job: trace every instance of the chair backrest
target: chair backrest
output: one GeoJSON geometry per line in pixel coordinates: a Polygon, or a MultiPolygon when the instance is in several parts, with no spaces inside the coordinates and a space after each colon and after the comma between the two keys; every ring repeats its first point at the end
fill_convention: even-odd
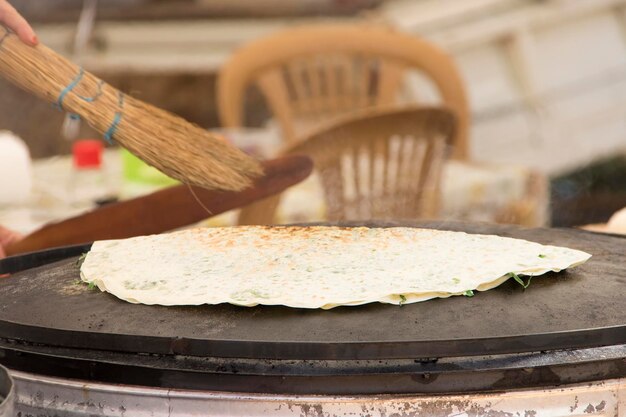
{"type": "MultiPolygon", "coordinates": [[[[407,108],[403,109],[380,109],[364,111],[357,115],[350,115],[303,141],[285,148],[284,154],[303,154],[311,157],[315,165],[315,171],[321,182],[329,221],[350,220],[435,218],[439,212],[441,175],[444,161],[449,151],[456,128],[456,119],[451,111],[441,108],[407,108]]],[[[279,201],[279,197],[273,197],[242,209],[239,218],[239,224],[272,224],[279,201]]]]}
{"type": "Polygon", "coordinates": [[[444,104],[457,114],[458,126],[455,141],[455,157],[462,159],[467,158],[467,144],[469,113],[464,87],[454,62],[448,55],[430,43],[415,37],[385,28],[362,25],[314,25],[286,30],[251,43],[238,50],[221,69],[218,84],[218,106],[223,127],[238,127],[243,125],[244,96],[249,86],[255,85],[261,90],[281,127],[286,143],[293,143],[304,138],[333,120],[337,116],[361,109],[394,104],[401,88],[405,71],[409,69],[418,70],[432,80],[437,88],[444,104]]]}
{"type": "Polygon", "coordinates": [[[328,221],[347,220],[433,218],[438,214],[441,174],[444,161],[449,151],[455,129],[455,120],[451,111],[435,108],[395,110],[375,110],[339,123],[293,146],[287,153],[308,155],[312,158],[321,181],[327,208],[328,221]]]}

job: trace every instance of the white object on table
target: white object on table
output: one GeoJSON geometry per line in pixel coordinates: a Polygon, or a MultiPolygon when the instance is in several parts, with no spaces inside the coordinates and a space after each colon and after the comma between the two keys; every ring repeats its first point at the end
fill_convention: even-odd
{"type": "Polygon", "coordinates": [[[28,148],[25,144],[19,137],[8,131],[0,131],[0,205],[17,205],[26,202],[30,196],[32,187],[32,174],[30,154],[28,148]]]}
{"type": "MultiPolygon", "coordinates": [[[[75,216],[94,208],[94,204],[73,205],[71,201],[71,194],[68,185],[73,168],[71,156],[66,155],[36,160],[32,161],[32,191],[26,200],[16,201],[9,205],[0,204],[0,224],[23,234],[29,234],[47,223],[61,220],[75,216]]],[[[142,190],[132,193],[123,193],[124,189],[120,186],[122,169],[118,150],[105,150],[103,157],[103,168],[112,183],[112,192],[122,194],[127,198],[148,193],[149,191],[142,190]]],[[[4,165],[0,161],[0,168],[4,165]]],[[[4,159],[0,154],[0,160],[4,159]]]]}

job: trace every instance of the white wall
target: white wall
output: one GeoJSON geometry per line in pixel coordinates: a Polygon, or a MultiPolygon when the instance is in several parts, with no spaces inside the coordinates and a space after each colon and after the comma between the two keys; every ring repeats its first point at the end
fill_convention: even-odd
{"type": "Polygon", "coordinates": [[[387,18],[405,30],[432,39],[454,55],[466,81],[474,120],[471,141],[471,153],[473,159],[525,165],[553,175],[617,152],[626,152],[626,2],[619,0],[518,1],[510,0],[468,0],[463,2],[448,0],[425,0],[420,2],[396,0],[388,3],[383,10],[387,18]]]}

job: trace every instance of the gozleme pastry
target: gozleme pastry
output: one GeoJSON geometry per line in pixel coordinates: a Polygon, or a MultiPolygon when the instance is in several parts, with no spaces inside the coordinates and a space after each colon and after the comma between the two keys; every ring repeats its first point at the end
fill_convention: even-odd
{"type": "Polygon", "coordinates": [[[279,305],[302,308],[330,308],[343,305],[357,305],[374,302],[405,304],[436,298],[488,290],[517,275],[534,276],[579,265],[592,256],[582,251],[497,236],[413,228],[267,227],[258,226],[192,229],[166,234],[95,242],[81,266],[81,278],[130,303],[170,305],[194,305],[229,303],[242,306],[279,305]]]}

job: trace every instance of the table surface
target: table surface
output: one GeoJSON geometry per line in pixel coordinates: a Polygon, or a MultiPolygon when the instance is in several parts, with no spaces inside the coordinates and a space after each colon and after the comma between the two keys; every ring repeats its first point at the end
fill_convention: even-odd
{"type": "MultiPolygon", "coordinates": [[[[496,212],[509,203],[526,198],[526,187],[530,171],[521,167],[473,164],[450,161],[445,165],[442,183],[442,219],[470,221],[493,221],[496,212]]],[[[72,217],[94,207],[91,203],[70,203],[69,198],[70,186],[73,175],[70,156],[61,156],[52,158],[33,161],[34,186],[30,201],[25,205],[4,207],[0,206],[0,224],[26,234],[32,232],[46,223],[72,217]]],[[[289,223],[301,221],[324,221],[325,208],[321,188],[316,177],[312,177],[284,193],[278,212],[280,223],[289,223]]],[[[151,184],[123,180],[123,165],[118,148],[105,151],[103,169],[107,182],[105,186],[122,199],[130,198],[152,192],[160,187],[151,184]]],[[[213,226],[222,226],[236,224],[237,211],[232,211],[211,219],[206,224],[213,226]]],[[[538,219],[545,219],[543,213],[547,211],[547,200],[538,195],[538,219]]],[[[87,190],[104,186],[102,184],[90,187],[87,183],[87,190]]]]}

